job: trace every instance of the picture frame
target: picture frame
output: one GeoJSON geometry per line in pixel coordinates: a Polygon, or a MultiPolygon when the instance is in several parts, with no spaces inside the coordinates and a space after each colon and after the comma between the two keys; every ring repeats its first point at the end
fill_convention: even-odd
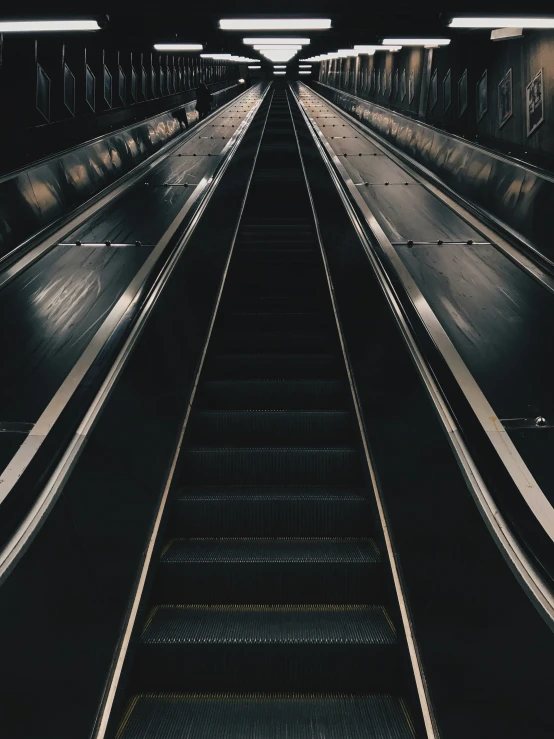
{"type": "Polygon", "coordinates": [[[498,127],[500,130],[513,115],[513,99],[512,76],[512,70],[511,67],[498,84],[498,127]]]}
{"type": "Polygon", "coordinates": [[[406,96],[407,92],[406,74],[406,70],[404,69],[402,70],[401,79],[401,102],[403,102],[406,96]]]}
{"type": "Polygon", "coordinates": [[[531,136],[545,120],[543,79],[543,70],[542,67],[526,87],[526,106],[527,128],[527,136],[531,136]]]}
{"type": "Polygon", "coordinates": [[[392,70],[389,70],[388,74],[388,78],[387,87],[389,97],[393,96],[392,95],[393,90],[392,79],[392,70]]]}
{"type": "Polygon", "coordinates": [[[393,97],[396,98],[398,97],[399,89],[399,73],[398,69],[395,70],[394,81],[394,86],[393,97]]]}
{"type": "Polygon", "coordinates": [[[458,114],[460,118],[463,115],[467,109],[468,105],[468,86],[467,82],[468,78],[468,72],[467,67],[462,74],[458,82],[458,114]]]}
{"type": "Polygon", "coordinates": [[[477,122],[481,121],[488,111],[488,73],[486,69],[476,85],[476,102],[477,122]]]}
{"type": "Polygon", "coordinates": [[[443,92],[444,110],[445,114],[451,106],[452,98],[451,72],[451,71],[449,68],[443,80],[443,92]]]}
{"type": "Polygon", "coordinates": [[[430,85],[430,110],[433,110],[438,100],[438,71],[439,70],[435,69],[432,75],[430,85]]]}

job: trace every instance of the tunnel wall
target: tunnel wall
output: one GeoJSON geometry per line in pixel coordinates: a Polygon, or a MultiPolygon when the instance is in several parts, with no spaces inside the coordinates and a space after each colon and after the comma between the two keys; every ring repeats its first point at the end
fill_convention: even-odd
{"type": "Polygon", "coordinates": [[[0,106],[3,112],[0,122],[1,139],[10,141],[10,146],[5,148],[0,159],[0,172],[5,172],[89,139],[152,117],[168,108],[182,105],[195,98],[195,89],[203,81],[215,92],[240,78],[239,65],[200,58],[199,54],[159,54],[121,38],[113,39],[104,33],[101,37],[89,33],[70,35],[49,34],[38,37],[27,34],[0,35],[0,106]]]}
{"type": "Polygon", "coordinates": [[[405,48],[395,53],[377,53],[373,56],[363,55],[357,58],[339,59],[321,64],[319,81],[420,119],[451,132],[529,159],[532,163],[545,165],[546,157],[550,168],[554,168],[554,31],[526,32],[522,38],[492,43],[489,31],[471,31],[451,41],[449,46],[437,49],[405,48]],[[528,135],[526,88],[541,69],[544,100],[544,122],[528,135]],[[504,123],[501,117],[499,103],[499,84],[511,69],[512,115],[504,123]],[[477,105],[477,87],[486,71],[487,111],[481,115],[477,105]],[[463,94],[459,84],[465,71],[467,75],[467,108],[463,103],[463,94]],[[445,97],[445,79],[450,71],[451,103],[445,97]],[[436,75],[436,101],[432,91],[434,75],[436,75]]]}

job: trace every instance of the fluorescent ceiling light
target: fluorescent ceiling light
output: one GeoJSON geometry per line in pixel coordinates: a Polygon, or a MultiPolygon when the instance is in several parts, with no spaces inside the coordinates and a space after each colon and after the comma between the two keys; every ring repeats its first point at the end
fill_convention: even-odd
{"type": "Polygon", "coordinates": [[[492,41],[510,40],[515,38],[519,38],[523,37],[523,28],[512,28],[506,27],[504,28],[491,30],[491,35],[490,37],[492,41]]]}
{"type": "Polygon", "coordinates": [[[395,52],[401,49],[401,45],[355,45],[353,48],[361,53],[372,54],[376,51],[386,51],[395,52]]]}
{"type": "Polygon", "coordinates": [[[311,69],[311,64],[299,64],[299,68],[302,69],[311,69]]]}
{"type": "Polygon", "coordinates": [[[230,59],[232,55],[230,54],[224,53],[218,54],[220,53],[205,53],[200,55],[201,58],[222,59],[230,59]]]}
{"type": "Polygon", "coordinates": [[[283,65],[276,65],[278,64],[274,65],[274,69],[286,69],[286,65],[282,64],[283,65]]]}
{"type": "Polygon", "coordinates": [[[310,39],[306,38],[296,38],[292,37],[286,38],[279,38],[262,37],[258,38],[243,38],[243,43],[248,45],[265,44],[295,44],[306,45],[310,44],[310,39]]]}
{"type": "Polygon", "coordinates": [[[299,73],[300,75],[304,75],[311,74],[311,71],[304,71],[300,70],[299,73]]]}
{"type": "Polygon", "coordinates": [[[450,44],[450,39],[440,38],[388,38],[383,40],[383,45],[397,45],[420,46],[430,45],[437,46],[441,46],[450,44]]]}
{"type": "Polygon", "coordinates": [[[359,52],[353,49],[338,49],[337,53],[349,57],[353,57],[358,56],[359,52]]]}
{"type": "Polygon", "coordinates": [[[248,65],[248,69],[261,69],[261,65],[248,65]]]}
{"type": "Polygon", "coordinates": [[[263,19],[224,19],[220,20],[220,28],[224,30],[323,30],[331,28],[331,19],[269,19],[265,18],[263,19]]]}
{"type": "Polygon", "coordinates": [[[195,51],[202,50],[203,46],[202,44],[192,44],[170,43],[160,43],[158,44],[154,44],[154,49],[158,51],[166,51],[170,52],[175,51],[195,51]]]}
{"type": "Polygon", "coordinates": [[[449,26],[453,28],[489,28],[493,29],[500,28],[543,29],[554,29],[554,18],[538,17],[530,18],[532,17],[498,17],[469,17],[465,18],[459,17],[455,17],[450,21],[449,26]]]}
{"type": "Polygon", "coordinates": [[[275,71],[275,69],[273,73],[276,75],[284,75],[287,73],[284,71],[275,71]]]}
{"type": "Polygon", "coordinates": [[[260,51],[274,50],[287,51],[297,51],[303,48],[301,45],[278,45],[269,44],[265,45],[254,45],[253,49],[260,51]]]}
{"type": "Polygon", "coordinates": [[[94,20],[33,20],[29,21],[0,21],[0,33],[20,32],[77,31],[96,31],[100,29],[98,22],[94,20]]]}

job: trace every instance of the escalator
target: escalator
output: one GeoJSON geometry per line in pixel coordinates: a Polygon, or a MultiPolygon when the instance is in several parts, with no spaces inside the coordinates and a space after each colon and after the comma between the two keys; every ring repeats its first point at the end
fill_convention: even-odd
{"type": "Polygon", "coordinates": [[[275,90],[191,413],[182,456],[180,485],[174,490],[160,556],[128,678],[117,739],[166,739],[226,737],[341,739],[402,739],[422,735],[412,672],[389,567],[380,529],[334,310],[285,89],[275,90]]]}

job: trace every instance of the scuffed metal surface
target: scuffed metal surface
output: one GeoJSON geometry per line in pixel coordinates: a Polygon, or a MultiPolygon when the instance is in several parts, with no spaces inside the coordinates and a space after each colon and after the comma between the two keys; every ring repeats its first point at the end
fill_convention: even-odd
{"type": "MultiPolygon", "coordinates": [[[[171,110],[160,115],[55,156],[31,168],[11,173],[0,179],[0,259],[39,232],[87,201],[130,171],[180,133],[182,128],[171,110]]],[[[236,85],[213,94],[215,107],[231,99],[241,87],[236,85]]],[[[178,109],[186,115],[189,127],[198,121],[198,114],[195,109],[196,101],[191,101],[178,109]]]]}
{"type": "Polygon", "coordinates": [[[313,83],[317,92],[359,120],[399,149],[408,154],[443,180],[446,184],[479,207],[484,209],[521,234],[550,259],[554,254],[551,236],[551,213],[554,202],[554,177],[495,154],[483,148],[388,109],[319,83],[313,83]]]}

